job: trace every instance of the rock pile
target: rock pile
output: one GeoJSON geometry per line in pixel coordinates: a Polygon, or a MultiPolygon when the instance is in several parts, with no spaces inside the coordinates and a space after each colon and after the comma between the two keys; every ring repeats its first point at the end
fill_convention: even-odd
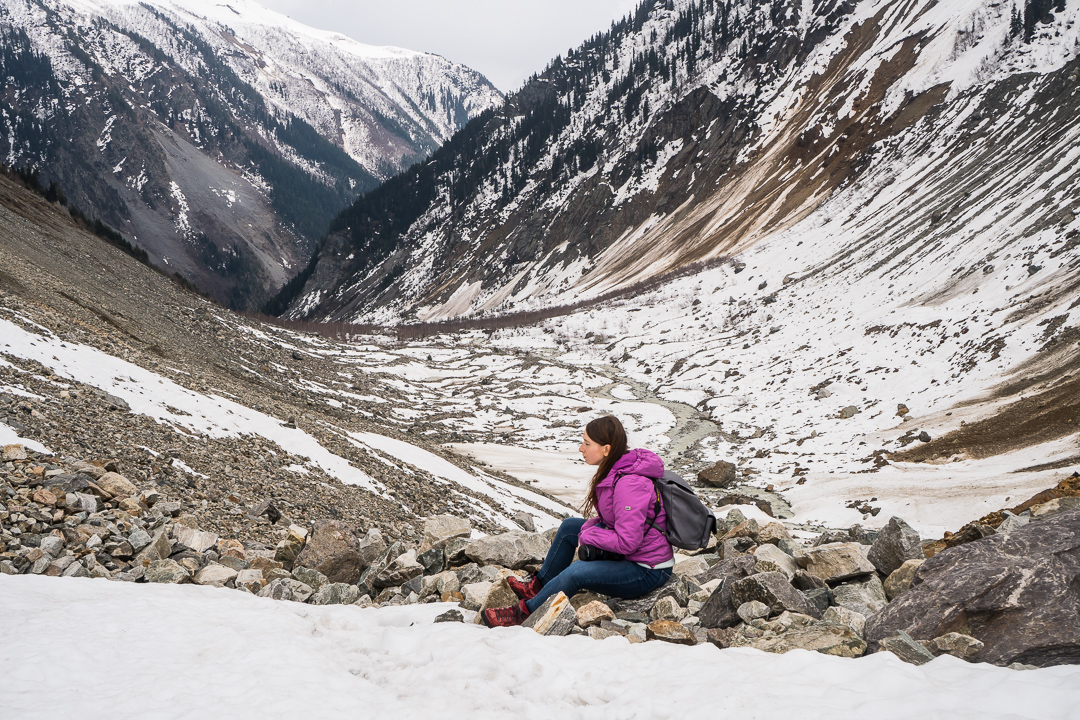
{"type": "MultiPolygon", "coordinates": [[[[582,634],[598,639],[620,636],[631,642],[710,643],[720,647],[752,647],[772,653],[801,648],[849,658],[884,649],[917,664],[944,653],[969,660],[1040,665],[1080,661],[1080,638],[1072,621],[1080,605],[1080,511],[1056,500],[1032,508],[1014,531],[946,550],[926,561],[918,533],[897,517],[876,533],[857,526],[846,532],[827,531],[809,546],[795,541],[780,522],[760,525],[734,509],[720,521],[713,544],[692,556],[678,555],[671,581],[644,597],[626,600],[585,593],[569,598],[559,592],[529,617],[527,626],[544,635],[582,634]]],[[[0,573],[101,578],[132,582],[189,583],[234,589],[273,599],[316,604],[392,605],[451,601],[472,612],[516,603],[506,578],[540,568],[554,532],[511,531],[474,540],[469,522],[449,514],[426,518],[420,541],[393,540],[374,527],[361,532],[338,520],[324,518],[309,528],[292,525],[277,546],[225,537],[200,528],[181,503],[152,490],[141,490],[109,464],[79,462],[56,466],[19,446],[7,446],[0,467],[0,573]]],[[[465,614],[454,610],[439,617],[438,622],[465,621],[465,614]]]]}

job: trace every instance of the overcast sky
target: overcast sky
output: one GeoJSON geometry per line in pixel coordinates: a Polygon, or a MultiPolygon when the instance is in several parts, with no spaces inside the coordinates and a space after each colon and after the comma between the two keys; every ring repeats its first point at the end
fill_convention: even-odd
{"type": "Polygon", "coordinates": [[[628,13],[638,4],[636,0],[259,0],[266,6],[313,27],[341,32],[363,43],[375,45],[391,45],[438,54],[481,72],[504,93],[515,90],[533,73],[542,70],[552,58],[579,44],[597,31],[606,30],[614,20],[628,13]]]}

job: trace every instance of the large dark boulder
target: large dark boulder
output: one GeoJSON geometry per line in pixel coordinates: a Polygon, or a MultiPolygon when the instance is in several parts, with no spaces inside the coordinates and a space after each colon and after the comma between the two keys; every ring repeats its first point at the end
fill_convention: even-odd
{"type": "Polygon", "coordinates": [[[314,569],[326,576],[331,583],[356,583],[364,569],[368,567],[383,550],[385,545],[377,531],[360,540],[347,525],[339,521],[331,519],[316,520],[313,531],[304,548],[296,558],[294,565],[314,569]]]}
{"type": "Polygon", "coordinates": [[[732,588],[731,603],[733,607],[737,608],[744,603],[756,600],[768,606],[774,615],[787,611],[808,615],[816,619],[821,619],[822,612],[800,592],[791,585],[786,576],[778,572],[763,572],[734,581],[732,588]]]}
{"type": "Polygon", "coordinates": [[[892,517],[874,541],[867,555],[868,559],[883,576],[887,576],[897,569],[907,560],[924,558],[920,537],[918,533],[899,517],[892,517]]]}
{"type": "Polygon", "coordinates": [[[1031,523],[1006,535],[996,535],[943,551],[920,566],[911,588],[866,622],[866,637],[873,652],[882,640],[902,630],[917,640],[931,640],[952,631],[976,638],[985,645],[971,660],[1006,665],[1017,662],[1039,667],[1080,662],[1080,510],[1074,510],[1054,517],[1031,523]]]}

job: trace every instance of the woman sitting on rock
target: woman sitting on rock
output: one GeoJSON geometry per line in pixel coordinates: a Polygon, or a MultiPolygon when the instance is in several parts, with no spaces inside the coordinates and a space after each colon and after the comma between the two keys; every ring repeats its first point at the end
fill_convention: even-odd
{"type": "Polygon", "coordinates": [[[598,466],[581,509],[587,519],[571,518],[563,520],[540,570],[526,581],[511,576],[507,582],[520,600],[515,606],[482,610],[482,618],[491,627],[519,625],[551,596],[561,591],[568,597],[585,590],[621,598],[635,598],[646,594],[661,586],[670,578],[674,561],[673,549],[661,530],[666,527],[666,515],[663,509],[653,518],[658,497],[651,479],[661,477],[664,470],[663,462],[655,453],[644,449],[628,450],[625,430],[617,417],[607,416],[593,420],[586,426],[579,451],[587,464],[598,466]],[[576,550],[583,561],[572,564],[576,550]]]}

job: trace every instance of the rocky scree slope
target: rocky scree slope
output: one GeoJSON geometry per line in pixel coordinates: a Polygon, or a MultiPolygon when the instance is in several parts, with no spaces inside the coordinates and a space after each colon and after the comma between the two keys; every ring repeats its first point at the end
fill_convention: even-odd
{"type": "MultiPolygon", "coordinates": [[[[960,218],[979,211],[989,216],[977,238],[1020,242],[1060,223],[1061,205],[1048,194],[1029,224],[1009,223],[1002,212],[1024,188],[1056,186],[1072,177],[1071,138],[1076,133],[1075,88],[1078,7],[1075,2],[963,3],[958,6],[878,0],[818,3],[649,0],[632,15],[553,63],[499,109],[487,112],[425,162],[361,199],[340,217],[290,305],[288,316],[356,320],[431,319],[550,306],[602,295],[681,267],[736,256],[810,216],[823,223],[836,216],[821,206],[841,188],[860,188],[866,195],[892,183],[939,190],[932,201],[906,202],[878,210],[879,225],[896,229],[889,244],[873,232],[851,238],[845,252],[872,245],[885,258],[909,244],[970,241],[960,218]],[[939,160],[923,162],[929,150],[939,160]]],[[[854,272],[875,268],[874,260],[854,272]]]]}
{"type": "MultiPolygon", "coordinates": [[[[0,177],[0,429],[74,460],[113,462],[131,482],[175,499],[204,529],[225,535],[242,532],[247,539],[270,544],[279,541],[283,525],[331,516],[366,529],[378,520],[389,538],[408,537],[420,517],[443,511],[469,517],[478,528],[507,527],[518,512],[532,512],[539,521],[570,509],[524,484],[490,469],[482,472],[438,444],[447,438],[407,435],[409,423],[385,418],[392,403],[410,404],[393,377],[351,363],[322,339],[246,321],[186,291],[101,240],[77,228],[61,209],[0,177]],[[278,526],[255,522],[248,510],[271,502],[282,515],[278,526]],[[411,454],[403,459],[362,442],[380,440],[411,454]]],[[[375,357],[379,348],[370,346],[358,352],[375,357]]]]}
{"type": "Polygon", "coordinates": [[[502,99],[497,90],[478,73],[431,54],[366,46],[336,33],[313,30],[246,0],[225,5],[197,0],[142,3],[116,1],[15,0],[0,7],[0,74],[5,80],[0,102],[0,160],[10,167],[36,168],[46,186],[53,181],[76,207],[116,229],[134,244],[146,250],[155,266],[179,273],[221,303],[237,308],[256,309],[307,262],[316,242],[334,216],[356,196],[429,154],[470,118],[502,99]]]}

